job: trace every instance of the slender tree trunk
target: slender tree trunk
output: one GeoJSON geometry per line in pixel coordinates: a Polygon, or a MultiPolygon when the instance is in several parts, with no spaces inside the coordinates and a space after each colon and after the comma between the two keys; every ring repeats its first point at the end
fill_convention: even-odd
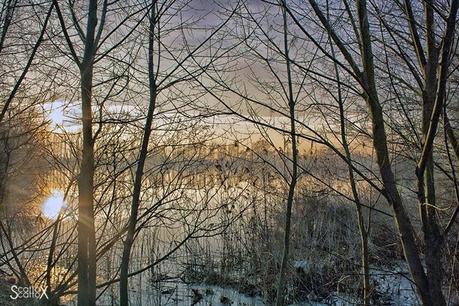
{"type": "Polygon", "coordinates": [[[13,18],[14,12],[17,6],[17,0],[8,0],[3,3],[1,12],[2,26],[0,37],[0,54],[3,49],[4,44],[10,25],[13,18]]]}
{"type": "MultiPolygon", "coordinates": [[[[442,306],[446,304],[442,291],[442,275],[441,271],[442,267],[441,236],[436,215],[436,202],[433,157],[433,149],[427,155],[426,169],[423,176],[418,177],[418,196],[420,208],[420,213],[423,227],[425,246],[425,260],[430,293],[432,301],[435,305],[442,306]]],[[[436,79],[437,56],[429,54],[429,58],[426,69],[426,85],[423,96],[423,107],[422,130],[424,140],[426,139],[428,132],[430,120],[435,102],[437,78],[436,79]]]]}
{"type": "MultiPolygon", "coordinates": [[[[426,249],[425,250],[425,258],[429,290],[433,303],[440,306],[447,305],[442,290],[442,239],[437,218],[435,189],[434,168],[433,145],[431,145],[429,150],[423,153],[425,156],[425,170],[417,172],[418,178],[418,196],[421,212],[421,217],[423,224],[424,237],[426,249]]],[[[423,91],[423,106],[422,121],[423,149],[429,137],[429,131],[432,118],[439,122],[439,116],[433,116],[436,103],[442,102],[442,100],[436,101],[444,95],[442,85],[445,81],[437,72],[447,68],[444,65],[447,61],[438,62],[439,56],[439,51],[436,46],[434,12],[435,0],[427,0],[424,4],[425,17],[426,23],[426,41],[427,49],[426,64],[424,68],[424,77],[425,85],[423,91]]],[[[448,35],[445,35],[444,45],[443,48],[449,48],[448,35]]],[[[455,12],[453,6],[451,12],[455,12]]],[[[444,49],[443,56],[445,56],[444,49]]]]}
{"type": "Polygon", "coordinates": [[[395,219],[401,239],[405,256],[407,262],[418,292],[424,305],[432,305],[427,278],[422,265],[419,251],[417,247],[413,227],[405,209],[402,200],[395,183],[394,175],[392,171],[389,159],[389,154],[387,146],[387,139],[384,125],[383,112],[378,96],[375,82],[373,58],[366,0],[357,0],[357,7],[362,45],[361,55],[363,67],[363,81],[367,103],[369,107],[372,124],[373,145],[376,153],[379,169],[384,187],[385,195],[391,205],[394,212],[395,219]]]}
{"type": "MultiPolygon", "coordinates": [[[[335,61],[334,64],[335,74],[338,92],[338,102],[340,117],[340,124],[341,140],[347,161],[349,176],[349,180],[353,196],[354,202],[356,206],[356,211],[359,230],[361,241],[361,256],[362,273],[363,277],[362,281],[363,289],[363,305],[366,306],[370,305],[370,290],[371,292],[370,283],[369,261],[368,238],[368,231],[365,225],[365,220],[363,210],[358,192],[353,169],[353,163],[346,135],[346,125],[344,109],[344,102],[342,94],[342,90],[340,76],[337,63],[335,61]]],[[[333,44],[330,44],[332,56],[335,57],[335,52],[333,44]]],[[[329,17],[328,1],[327,4],[327,20],[329,17]]]]}
{"type": "Polygon", "coordinates": [[[132,198],[130,215],[128,223],[128,227],[127,234],[125,239],[120,270],[120,306],[128,306],[129,302],[128,289],[128,277],[130,254],[134,241],[136,222],[137,224],[138,211],[140,203],[140,198],[142,182],[144,167],[147,156],[149,143],[152,127],[153,118],[156,104],[157,93],[156,78],[155,80],[153,61],[153,51],[155,20],[155,6],[153,3],[152,12],[150,18],[148,52],[149,91],[150,97],[149,106],[145,126],[135,177],[133,194],[132,198]]]}
{"type": "MultiPolygon", "coordinates": [[[[338,68],[336,63],[334,63],[335,74],[337,82],[338,92],[338,98],[340,117],[341,140],[346,157],[348,166],[349,179],[356,209],[359,230],[361,241],[361,259],[363,279],[362,283],[363,285],[363,296],[364,306],[370,305],[370,284],[369,261],[368,238],[368,232],[365,225],[365,220],[360,199],[358,192],[352,164],[352,159],[346,135],[346,126],[344,110],[344,102],[342,96],[342,92],[340,78],[338,68]]],[[[334,49],[332,44],[331,47],[332,53],[334,56],[334,49]]]]}
{"type": "MultiPolygon", "coordinates": [[[[0,222],[7,216],[8,211],[5,203],[6,189],[8,181],[8,171],[10,164],[10,153],[8,150],[4,150],[7,151],[0,154],[0,222]]],[[[6,147],[8,140],[8,133],[9,135],[8,129],[4,130],[0,127],[3,130],[0,130],[0,138],[3,139],[1,145],[6,147]]]]}
{"type": "MultiPolygon", "coordinates": [[[[447,111],[443,112],[443,116],[444,124],[447,136],[455,155],[457,163],[458,161],[459,163],[459,144],[453,129],[450,123],[449,118],[446,112],[447,111]]],[[[459,103],[459,100],[458,102],[455,103],[459,103]]]]}
{"type": "Polygon", "coordinates": [[[277,287],[276,306],[281,306],[285,305],[285,295],[286,275],[289,258],[291,227],[291,217],[294,200],[295,189],[298,178],[298,154],[296,133],[295,120],[295,102],[293,92],[293,88],[288,47],[287,17],[285,3],[282,3],[284,29],[284,49],[286,60],[288,79],[288,90],[289,98],[288,96],[290,116],[290,135],[292,147],[292,170],[288,193],[286,206],[285,227],[283,252],[277,287]]]}
{"type": "Polygon", "coordinates": [[[46,303],[43,299],[41,303],[54,306],[55,305],[59,305],[59,296],[55,295],[53,297],[52,288],[52,273],[54,266],[55,262],[53,262],[54,252],[55,252],[58,235],[59,227],[61,219],[61,215],[59,214],[54,225],[52,236],[51,244],[49,250],[47,262],[47,268],[45,277],[46,281],[46,288],[47,294],[51,301],[46,301],[46,303]]]}
{"type": "Polygon", "coordinates": [[[364,306],[370,305],[371,301],[370,273],[369,264],[369,260],[368,237],[368,233],[365,227],[364,223],[364,219],[361,207],[358,207],[357,212],[359,225],[359,229],[361,236],[361,258],[363,277],[363,296],[364,306]]]}
{"type": "MultiPolygon", "coordinates": [[[[418,293],[423,305],[435,305],[430,288],[428,279],[421,261],[421,254],[416,244],[414,229],[396,186],[394,175],[390,164],[386,133],[384,125],[383,110],[379,101],[378,93],[375,81],[375,70],[373,59],[372,45],[366,0],[357,0],[356,2],[359,25],[360,45],[360,54],[363,70],[361,71],[350,52],[327,21],[317,4],[315,0],[309,0],[314,11],[342,53],[355,75],[355,79],[359,82],[364,90],[363,94],[368,106],[372,123],[372,137],[378,165],[384,188],[383,193],[393,210],[395,220],[402,243],[405,257],[418,293]]],[[[416,173],[421,182],[418,186],[424,188],[424,175],[431,151],[445,97],[448,69],[450,62],[450,53],[454,35],[457,13],[459,5],[459,0],[452,0],[449,15],[446,21],[446,30],[441,45],[441,62],[439,67],[434,106],[429,121],[428,132],[425,137],[421,157],[417,166],[416,173]]],[[[431,238],[430,248],[437,249],[442,246],[443,234],[437,239],[435,233],[431,238]]],[[[423,208],[421,217],[425,220],[424,224],[429,224],[428,219],[434,220],[436,213],[429,213],[429,209],[423,208]]],[[[423,45],[416,39],[412,42],[415,46],[422,65],[426,62],[421,51],[423,45]]],[[[431,269],[434,274],[440,272],[441,265],[434,263],[437,268],[431,269]]],[[[406,0],[407,14],[412,16],[409,1],[406,0]]],[[[438,253],[427,255],[433,260],[439,260],[438,253]]],[[[415,37],[418,37],[412,23],[410,29],[415,37]]],[[[424,196],[424,190],[419,189],[419,197],[424,196]]],[[[433,289],[440,295],[442,290],[433,289]]],[[[437,230],[433,229],[432,234],[437,230]]]]}
{"type": "Polygon", "coordinates": [[[78,180],[79,198],[78,215],[79,213],[78,224],[78,306],[90,306],[95,305],[96,299],[96,245],[94,211],[94,142],[92,130],[92,98],[93,66],[96,46],[95,45],[94,37],[97,21],[97,0],[89,0],[89,7],[84,55],[80,68],[81,86],[82,120],[82,130],[83,136],[82,143],[82,158],[78,180]]]}
{"type": "MultiPolygon", "coordinates": [[[[28,73],[37,52],[40,46],[43,41],[44,36],[46,32],[48,22],[52,14],[53,9],[55,4],[51,4],[46,16],[39,36],[34,46],[26,64],[21,73],[15,84],[8,97],[4,102],[2,108],[0,112],[0,125],[2,122],[6,114],[22,83],[26,77],[28,73]]],[[[6,32],[8,28],[5,23],[4,26],[2,35],[6,35],[6,32]]],[[[0,52],[4,42],[2,41],[0,47],[0,52]]],[[[6,21],[4,22],[9,24],[10,21],[6,21]]],[[[6,38],[2,36],[2,40],[6,38]]],[[[15,10],[12,7],[11,10],[15,10]]],[[[7,18],[13,18],[11,16],[7,18]]]]}

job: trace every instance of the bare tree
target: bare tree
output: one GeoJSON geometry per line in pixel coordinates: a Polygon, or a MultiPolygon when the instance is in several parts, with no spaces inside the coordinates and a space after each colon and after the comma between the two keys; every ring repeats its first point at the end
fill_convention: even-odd
{"type": "MultiPolygon", "coordinates": [[[[128,305],[128,276],[130,255],[136,232],[136,228],[140,203],[140,197],[145,164],[148,154],[153,121],[158,97],[171,86],[176,86],[197,76],[203,73],[200,69],[190,70],[191,66],[189,62],[196,53],[204,53],[204,48],[217,32],[221,29],[225,22],[199,42],[196,47],[184,46],[187,52],[185,56],[176,59],[172,64],[171,72],[161,73],[160,68],[161,62],[167,60],[162,55],[161,50],[165,49],[166,52],[175,56],[161,40],[164,39],[162,33],[166,30],[161,20],[173,18],[187,8],[187,4],[174,1],[162,3],[153,0],[150,6],[148,34],[148,49],[147,54],[149,103],[137,165],[135,176],[130,215],[127,228],[127,232],[124,244],[120,275],[120,305],[128,305]],[[177,77],[179,72],[184,66],[188,66],[187,73],[182,76],[177,77]],[[174,4],[180,6],[179,9],[175,9],[174,4]],[[159,50],[155,50],[155,44],[159,50]]],[[[186,24],[178,24],[177,29],[182,31],[186,24]]],[[[211,61],[213,55],[207,55],[211,61]]],[[[211,63],[206,63],[203,65],[208,65],[211,63]]]]}
{"type": "MultiPolygon", "coordinates": [[[[83,32],[76,17],[75,3],[70,3],[69,8],[73,27],[83,43],[83,52],[81,57],[77,54],[77,50],[67,29],[67,23],[58,2],[53,0],[61,27],[71,57],[77,66],[80,72],[81,107],[82,121],[82,158],[80,168],[80,173],[78,178],[79,198],[78,253],[78,282],[79,286],[78,305],[94,305],[96,300],[96,277],[97,273],[96,256],[96,239],[94,215],[94,172],[95,168],[94,151],[96,136],[93,132],[93,79],[95,63],[105,57],[121,43],[126,40],[128,36],[122,38],[97,57],[97,51],[106,40],[115,33],[128,18],[123,19],[118,26],[116,26],[102,39],[109,7],[115,5],[104,0],[100,9],[98,0],[90,0],[87,7],[86,31],[83,32]],[[100,16],[100,21],[98,26],[98,12],[100,16]]],[[[134,24],[134,29],[140,23],[134,24]]],[[[133,15],[139,13],[134,11],[133,15]]]]}
{"type": "MultiPolygon", "coordinates": [[[[426,305],[444,305],[444,299],[441,293],[441,282],[438,268],[440,263],[438,256],[430,256],[427,251],[426,256],[432,260],[429,274],[433,273],[434,275],[427,276],[424,271],[415,238],[415,232],[395,182],[394,174],[389,159],[387,135],[385,127],[384,114],[380,101],[376,79],[377,75],[373,57],[372,38],[369,19],[370,19],[366,1],[356,1],[357,22],[354,28],[354,33],[358,38],[360,51],[358,55],[361,64],[359,64],[351,52],[355,52],[346,45],[335,29],[325,16],[323,9],[316,1],[310,0],[310,5],[324,29],[336,45],[347,64],[347,70],[359,84],[364,92],[363,97],[367,103],[372,122],[372,131],[373,145],[375,149],[384,190],[383,194],[391,205],[393,209],[395,219],[400,233],[406,259],[410,268],[411,273],[422,301],[426,305]]],[[[457,2],[453,0],[447,19],[444,40],[441,45],[442,61],[437,71],[438,75],[434,91],[435,110],[423,116],[429,118],[428,133],[426,134],[421,156],[416,172],[419,177],[424,177],[425,171],[431,150],[436,129],[441,112],[437,107],[443,103],[445,92],[446,77],[449,63],[452,36],[455,28],[457,9],[457,2]]],[[[310,33],[303,25],[295,13],[295,9],[288,9],[291,17],[308,38],[313,39],[310,33]]],[[[432,234],[432,238],[426,240],[430,250],[438,250],[439,248],[431,245],[433,241],[438,241],[438,235],[432,234]]],[[[436,226],[435,213],[431,210],[429,225],[432,232],[436,226]]],[[[343,63],[335,56],[331,55],[322,49],[326,55],[343,67],[343,63]]],[[[419,195],[425,200],[424,182],[419,184],[419,195]]],[[[348,10],[349,20],[354,20],[352,12],[348,10]]],[[[424,215],[423,220],[427,219],[425,208],[420,212],[424,215]]],[[[320,47],[319,42],[313,40],[315,44],[320,47]]],[[[432,14],[428,8],[427,15],[432,14]]],[[[416,40],[412,43],[417,45],[416,40]]]]}
{"type": "MultiPolygon", "coordinates": [[[[51,4],[44,18],[38,37],[29,54],[25,66],[21,68],[19,76],[15,81],[13,86],[9,91],[8,95],[3,104],[0,114],[0,123],[3,121],[8,109],[16,96],[22,84],[32,65],[38,50],[43,41],[44,37],[53,9],[54,5],[51,4]]],[[[1,10],[0,19],[2,30],[0,40],[0,56],[4,55],[5,61],[8,57],[4,53],[9,53],[10,46],[4,44],[8,41],[8,35],[12,32],[11,28],[20,27],[20,24],[16,24],[15,20],[18,19],[18,13],[28,9],[34,9],[40,10],[40,8],[34,8],[39,5],[30,4],[30,8],[27,7],[19,9],[17,1],[5,1],[2,6],[1,10]]]]}

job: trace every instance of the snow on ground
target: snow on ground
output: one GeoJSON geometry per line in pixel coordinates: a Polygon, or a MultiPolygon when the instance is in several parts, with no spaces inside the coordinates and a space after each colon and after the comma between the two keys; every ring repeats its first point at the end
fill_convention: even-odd
{"type": "Polygon", "coordinates": [[[389,303],[395,306],[409,306],[420,305],[414,289],[414,284],[411,282],[409,272],[406,263],[400,262],[395,262],[394,265],[389,268],[383,267],[376,267],[374,266],[370,268],[371,277],[375,282],[378,292],[390,298],[389,303]]]}
{"type": "MultiPolygon", "coordinates": [[[[150,285],[145,284],[140,287],[132,283],[133,286],[130,293],[131,303],[135,305],[176,306],[267,306],[259,296],[248,296],[239,292],[235,289],[203,284],[185,284],[179,279],[173,279],[159,283],[150,285]]],[[[377,292],[385,298],[384,305],[403,306],[411,306],[420,305],[410,280],[408,270],[406,264],[402,262],[395,262],[390,267],[372,266],[370,271],[371,277],[377,288],[377,292]]],[[[291,304],[289,306],[322,306],[326,305],[345,306],[358,305],[358,300],[354,297],[343,294],[331,293],[329,297],[321,302],[307,301],[291,304]]],[[[116,300],[117,291],[114,296],[110,297],[107,293],[103,295],[99,301],[98,306],[111,305],[112,299],[116,300]]],[[[308,269],[310,265],[307,261],[296,261],[294,267],[308,269]]]]}
{"type": "Polygon", "coordinates": [[[168,306],[187,306],[191,305],[202,306],[250,306],[263,306],[265,305],[260,297],[250,297],[240,293],[236,290],[229,288],[224,288],[216,286],[204,285],[189,285],[179,282],[170,282],[169,284],[165,285],[159,290],[153,290],[151,293],[156,296],[161,295],[161,305],[168,306]]]}

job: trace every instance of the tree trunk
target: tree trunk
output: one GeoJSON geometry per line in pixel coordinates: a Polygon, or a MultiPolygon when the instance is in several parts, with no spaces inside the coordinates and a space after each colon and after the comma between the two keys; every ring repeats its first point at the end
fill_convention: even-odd
{"type": "MultiPolygon", "coordinates": [[[[363,305],[366,306],[370,305],[370,284],[369,261],[368,238],[368,230],[366,229],[363,211],[357,188],[356,182],[353,169],[353,163],[346,135],[346,125],[344,109],[344,103],[342,95],[342,90],[339,71],[337,63],[335,61],[334,64],[335,74],[338,92],[338,99],[340,118],[340,128],[342,145],[344,150],[347,161],[349,176],[349,180],[356,209],[359,230],[361,241],[361,259],[363,279],[362,283],[363,287],[363,305]]],[[[330,44],[331,48],[332,56],[335,56],[333,44],[330,44]]],[[[327,19],[328,17],[328,6],[327,8],[327,19]]]]}
{"type": "Polygon", "coordinates": [[[363,67],[363,77],[362,82],[364,86],[366,100],[369,107],[372,124],[373,145],[376,153],[379,169],[384,187],[385,195],[393,210],[396,224],[401,237],[405,257],[418,292],[424,305],[432,305],[432,301],[429,292],[427,278],[422,265],[419,252],[415,240],[414,230],[403,204],[402,200],[396,186],[394,177],[389,160],[389,154],[387,146],[387,139],[384,125],[383,112],[378,96],[375,82],[373,57],[367,10],[366,0],[357,0],[357,7],[362,45],[361,55],[363,67]]]}
{"type": "Polygon", "coordinates": [[[97,22],[97,0],[90,0],[88,16],[84,55],[80,68],[81,84],[82,124],[83,141],[82,148],[82,158],[78,180],[79,200],[78,215],[78,306],[95,305],[96,301],[96,245],[94,211],[94,141],[92,133],[92,90],[94,57],[96,48],[94,38],[95,30],[97,22]]]}
{"type": "Polygon", "coordinates": [[[283,3],[284,41],[284,49],[286,60],[288,79],[288,90],[289,98],[288,96],[290,116],[290,136],[292,144],[292,170],[288,193],[286,206],[285,227],[283,252],[277,287],[277,293],[275,305],[277,306],[281,306],[285,305],[285,288],[287,267],[289,259],[290,240],[291,232],[291,217],[294,200],[295,189],[298,177],[298,154],[296,133],[295,124],[295,102],[293,92],[293,88],[288,49],[287,16],[286,14],[285,3],[283,3]]]}
{"type": "Polygon", "coordinates": [[[454,32],[458,4],[457,0],[453,1],[447,22],[447,26],[442,44],[442,56],[440,64],[436,40],[434,16],[435,1],[427,0],[424,5],[426,25],[427,59],[424,69],[423,108],[422,121],[423,149],[416,173],[418,177],[418,198],[421,210],[425,243],[425,257],[429,291],[433,303],[440,306],[447,305],[442,290],[442,251],[443,239],[438,222],[437,217],[434,171],[433,140],[443,106],[444,101],[447,75],[449,64],[449,54],[454,32]]]}
{"type": "Polygon", "coordinates": [[[148,111],[144,131],[138,163],[135,176],[134,187],[131,205],[130,217],[129,217],[127,234],[125,239],[120,270],[120,306],[129,306],[128,283],[128,277],[130,254],[134,241],[136,222],[137,224],[138,211],[140,203],[140,197],[144,167],[147,156],[150,137],[152,128],[152,124],[156,103],[157,89],[153,65],[153,42],[155,22],[155,7],[153,4],[152,12],[150,18],[148,56],[149,88],[150,98],[148,111]]]}
{"type": "Polygon", "coordinates": [[[361,236],[361,258],[363,277],[363,296],[364,306],[369,306],[371,302],[370,298],[371,298],[370,276],[369,263],[368,235],[367,231],[364,226],[363,219],[363,215],[361,209],[358,209],[359,229],[361,236]]]}
{"type": "MultiPolygon", "coordinates": [[[[426,159],[426,167],[423,175],[418,176],[418,195],[421,219],[423,228],[425,245],[425,259],[429,289],[432,301],[436,305],[441,306],[446,305],[441,288],[442,286],[442,278],[441,273],[442,263],[441,259],[440,232],[436,216],[436,202],[433,157],[433,149],[428,152],[426,159]]],[[[429,3],[425,3],[427,54],[426,64],[424,68],[424,76],[425,82],[422,99],[422,124],[423,146],[428,136],[430,122],[436,98],[437,85],[438,52],[436,47],[435,36],[433,10],[433,4],[430,0],[429,3]]]]}

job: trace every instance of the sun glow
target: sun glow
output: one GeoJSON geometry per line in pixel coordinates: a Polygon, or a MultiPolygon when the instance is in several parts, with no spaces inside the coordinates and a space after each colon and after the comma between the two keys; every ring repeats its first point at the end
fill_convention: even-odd
{"type": "Polygon", "coordinates": [[[43,203],[42,207],[41,209],[44,216],[51,219],[55,219],[58,215],[60,211],[64,206],[65,208],[64,193],[60,190],[56,189],[51,192],[51,193],[46,199],[43,203]]]}
{"type": "Polygon", "coordinates": [[[60,100],[55,101],[46,103],[44,106],[44,110],[50,122],[50,128],[56,132],[60,132],[64,131],[69,132],[75,132],[79,130],[79,122],[80,112],[77,104],[60,100]]]}

